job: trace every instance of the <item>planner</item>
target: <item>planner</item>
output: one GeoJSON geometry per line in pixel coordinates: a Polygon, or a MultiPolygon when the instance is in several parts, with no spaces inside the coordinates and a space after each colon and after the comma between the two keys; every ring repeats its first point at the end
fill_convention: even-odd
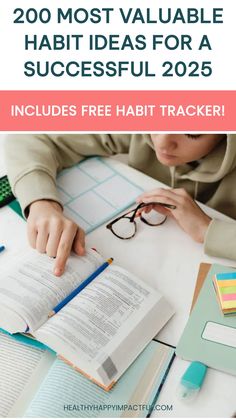
{"type": "Polygon", "coordinates": [[[136,199],[143,191],[140,187],[136,185],[109,165],[109,159],[105,159],[97,157],[93,157],[84,160],[80,163],[69,169],[62,171],[57,178],[57,182],[59,197],[64,207],[64,213],[82,227],[87,234],[114,217],[134,203],[136,199]]]}
{"type": "MultiPolygon", "coordinates": [[[[66,216],[74,221],[87,233],[92,231],[109,220],[115,217],[121,212],[132,205],[136,199],[143,191],[140,187],[114,169],[109,163],[109,159],[97,157],[92,157],[84,160],[71,168],[63,170],[57,177],[58,196],[64,208],[64,212],[66,216]]],[[[20,206],[16,199],[8,205],[18,214],[23,217],[20,206]]]]}

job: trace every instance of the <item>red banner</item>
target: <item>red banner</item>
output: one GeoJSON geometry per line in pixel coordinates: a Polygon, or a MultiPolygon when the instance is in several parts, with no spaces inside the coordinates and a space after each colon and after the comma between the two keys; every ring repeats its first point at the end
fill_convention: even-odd
{"type": "Polygon", "coordinates": [[[165,131],[169,132],[188,131],[213,131],[217,132],[236,131],[235,113],[236,91],[0,91],[0,131],[108,131],[138,131],[165,131]]]}

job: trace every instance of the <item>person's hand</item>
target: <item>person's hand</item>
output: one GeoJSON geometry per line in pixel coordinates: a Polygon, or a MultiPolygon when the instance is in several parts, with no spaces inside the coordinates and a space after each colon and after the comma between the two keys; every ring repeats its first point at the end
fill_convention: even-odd
{"type": "Polygon", "coordinates": [[[64,271],[66,263],[72,249],[79,255],[84,255],[85,251],[85,235],[83,230],[75,223],[64,216],[62,208],[57,202],[45,200],[41,200],[31,203],[29,210],[29,215],[27,221],[27,226],[28,238],[31,246],[36,249],[41,253],[47,253],[48,256],[55,258],[54,274],[57,276],[61,276],[64,271]]]}
{"type": "Polygon", "coordinates": [[[142,194],[137,200],[138,203],[148,203],[157,202],[164,203],[176,206],[176,209],[171,209],[158,205],[152,205],[147,208],[143,208],[146,213],[153,209],[167,216],[173,217],[183,230],[192,237],[192,239],[199,243],[203,243],[206,232],[211,220],[211,218],[205,214],[188,193],[183,189],[169,189],[159,188],[150,192],[142,194]]]}

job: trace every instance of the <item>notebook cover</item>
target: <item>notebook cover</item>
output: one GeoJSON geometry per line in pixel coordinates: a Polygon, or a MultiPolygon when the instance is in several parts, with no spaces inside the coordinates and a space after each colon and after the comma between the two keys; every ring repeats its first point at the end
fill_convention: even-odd
{"type": "Polygon", "coordinates": [[[224,272],[232,272],[234,269],[220,265],[212,265],[200,292],[196,303],[193,309],[188,322],[185,328],[176,350],[176,354],[181,358],[191,361],[200,361],[208,366],[231,374],[236,375],[236,316],[225,318],[219,308],[212,281],[213,276],[217,273],[224,272]],[[222,342],[222,338],[225,342],[224,333],[220,338],[219,333],[208,339],[204,338],[205,329],[210,323],[217,327],[226,326],[231,327],[229,329],[232,333],[232,344],[222,342]],[[216,342],[216,340],[221,341],[221,342],[216,342]]]}
{"type": "Polygon", "coordinates": [[[198,278],[197,276],[196,284],[192,301],[192,303],[190,311],[191,312],[196,302],[199,295],[201,289],[203,285],[209,271],[212,265],[208,263],[202,263],[199,265],[198,278]]]}

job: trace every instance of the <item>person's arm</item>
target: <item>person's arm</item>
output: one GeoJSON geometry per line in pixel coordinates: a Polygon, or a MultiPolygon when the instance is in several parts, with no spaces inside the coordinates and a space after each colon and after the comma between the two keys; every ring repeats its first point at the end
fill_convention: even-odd
{"type": "Polygon", "coordinates": [[[118,153],[129,152],[129,135],[117,135],[111,136],[106,134],[100,135],[93,134],[89,135],[26,135],[12,135],[7,138],[5,146],[8,176],[14,193],[19,200],[24,214],[27,218],[28,239],[32,247],[36,249],[41,253],[46,253],[51,257],[56,257],[54,273],[59,276],[64,272],[65,265],[72,248],[78,255],[83,255],[85,251],[84,231],[76,223],[64,216],[62,207],[57,193],[56,182],[56,176],[57,172],[78,162],[87,156],[95,155],[106,156],[118,153]]]}
{"type": "Polygon", "coordinates": [[[232,218],[232,220],[226,221],[225,220],[213,219],[210,224],[207,230],[204,242],[204,249],[206,254],[217,257],[226,258],[233,260],[236,260],[236,186],[236,169],[234,169],[222,179],[215,193],[207,203],[208,205],[232,218]]]}
{"type": "Polygon", "coordinates": [[[230,259],[232,260],[236,260],[236,221],[232,220],[233,221],[225,221],[217,219],[213,219],[210,224],[208,228],[205,236],[204,245],[204,249],[205,253],[211,256],[230,259]]]}

